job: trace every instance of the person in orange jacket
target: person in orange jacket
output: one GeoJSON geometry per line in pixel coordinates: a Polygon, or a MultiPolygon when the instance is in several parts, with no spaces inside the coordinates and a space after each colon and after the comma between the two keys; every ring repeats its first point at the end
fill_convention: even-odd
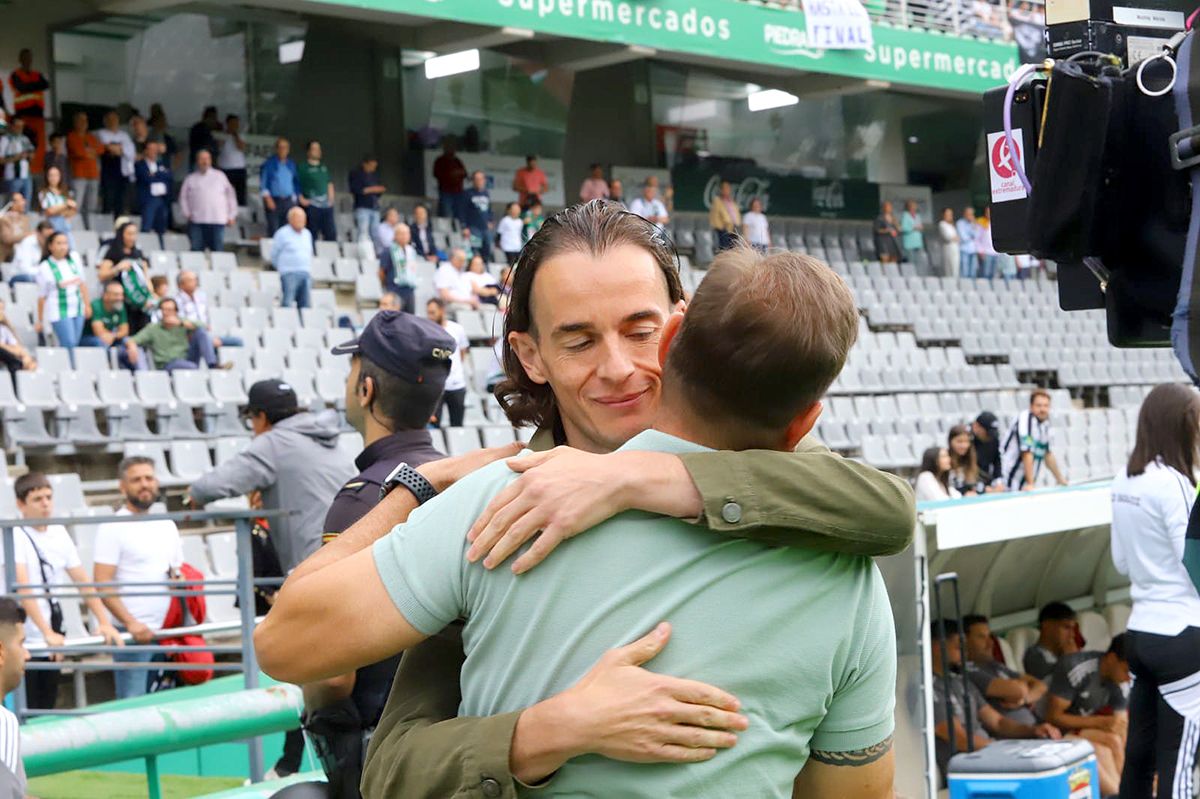
{"type": "Polygon", "coordinates": [[[33,139],[36,149],[31,169],[34,173],[39,173],[42,169],[46,143],[45,132],[45,92],[50,85],[45,76],[40,72],[32,69],[32,54],[30,48],[23,48],[19,54],[19,66],[9,75],[9,82],[14,98],[13,116],[24,118],[27,134],[33,139]]]}

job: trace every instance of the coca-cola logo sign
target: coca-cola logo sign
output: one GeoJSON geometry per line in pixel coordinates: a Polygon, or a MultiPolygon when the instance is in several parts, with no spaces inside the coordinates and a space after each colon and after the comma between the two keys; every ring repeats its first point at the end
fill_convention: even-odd
{"type": "MultiPolygon", "coordinates": [[[[748,209],[752,200],[758,198],[762,203],[764,212],[769,211],[770,200],[769,189],[771,183],[769,179],[752,176],[739,181],[730,181],[733,197],[738,207],[743,210],[748,209]]],[[[714,175],[709,178],[704,190],[703,202],[705,208],[710,208],[720,195],[720,186],[723,181],[720,175],[714,175]]]]}

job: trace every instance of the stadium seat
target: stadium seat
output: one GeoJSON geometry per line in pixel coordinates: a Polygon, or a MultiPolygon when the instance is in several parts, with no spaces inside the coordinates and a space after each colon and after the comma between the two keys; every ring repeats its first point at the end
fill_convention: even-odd
{"type": "Polygon", "coordinates": [[[162,442],[127,442],[125,448],[125,457],[138,456],[150,458],[154,462],[155,472],[161,485],[177,486],[183,483],[168,467],[162,442]]]}
{"type": "Polygon", "coordinates": [[[146,409],[137,401],[109,404],[105,411],[110,435],[114,440],[129,441],[145,441],[158,439],[159,435],[150,430],[146,417],[146,409]]]}
{"type": "Polygon", "coordinates": [[[55,374],[72,369],[70,359],[67,349],[60,347],[38,347],[35,356],[40,370],[55,374]]]}
{"type": "Polygon", "coordinates": [[[313,349],[295,347],[286,352],[286,363],[288,368],[314,372],[319,368],[317,351],[313,349]]]}
{"type": "Polygon", "coordinates": [[[71,406],[60,406],[55,411],[55,422],[58,435],[78,448],[104,446],[110,443],[110,438],[101,433],[97,424],[94,408],[90,406],[71,406]]]}
{"type": "Polygon", "coordinates": [[[92,373],[68,372],[59,373],[59,391],[64,405],[71,406],[77,406],[91,408],[98,408],[104,404],[96,393],[95,378],[92,373]]]}
{"type": "MultiPolygon", "coordinates": [[[[207,548],[202,534],[186,533],[180,536],[183,561],[206,575],[212,574],[213,570],[209,560],[207,548]]],[[[216,596],[207,598],[210,600],[216,596]]]]}
{"type": "Polygon", "coordinates": [[[207,544],[211,561],[215,574],[224,577],[236,577],[238,570],[238,564],[236,542],[236,534],[231,532],[210,534],[205,537],[205,543],[207,544]]]}
{"type": "Polygon", "coordinates": [[[1093,611],[1083,611],[1078,614],[1078,621],[1080,632],[1085,640],[1085,649],[1091,651],[1106,651],[1112,638],[1107,621],[1100,614],[1093,611]]]}
{"type": "Polygon", "coordinates": [[[337,242],[323,241],[319,241],[315,243],[315,249],[316,257],[331,260],[340,257],[341,253],[340,247],[337,242]]]}
{"type": "Polygon", "coordinates": [[[148,407],[163,404],[173,404],[176,399],[172,391],[169,374],[162,371],[139,371],[134,374],[134,382],[138,396],[142,403],[148,407]]]}
{"type": "Polygon", "coordinates": [[[171,441],[169,447],[170,462],[174,473],[187,482],[192,482],[213,469],[207,443],[200,441],[171,441]]]}
{"type": "Polygon", "coordinates": [[[211,402],[204,405],[204,432],[208,437],[241,436],[247,432],[241,418],[236,404],[223,402],[211,402]]]}
{"type": "Polygon", "coordinates": [[[312,373],[299,369],[283,369],[281,378],[293,388],[302,407],[309,407],[316,400],[317,396],[314,386],[314,377],[312,373]]]}
{"type": "Polygon", "coordinates": [[[315,374],[315,391],[318,398],[328,405],[339,407],[344,403],[346,378],[343,373],[329,369],[318,369],[315,374]]]}
{"type": "Polygon", "coordinates": [[[220,465],[239,453],[245,449],[252,440],[248,434],[241,437],[228,436],[217,439],[214,444],[214,461],[216,465],[220,465]]]}
{"type": "Polygon", "coordinates": [[[292,307],[293,308],[271,308],[270,315],[271,326],[277,330],[293,331],[301,327],[300,309],[292,307]]]}
{"type": "Polygon", "coordinates": [[[66,472],[48,474],[47,477],[53,489],[54,509],[56,515],[71,515],[87,508],[81,480],[78,474],[66,472]]]}
{"type": "Polygon", "coordinates": [[[515,439],[515,432],[511,426],[507,425],[486,425],[479,428],[482,440],[482,447],[489,448],[503,446],[512,443],[515,439]]]}
{"type": "Polygon", "coordinates": [[[244,405],[247,401],[246,393],[241,384],[241,378],[233,371],[215,370],[208,372],[209,390],[213,399],[219,402],[235,405],[244,405]]]}
{"type": "Polygon", "coordinates": [[[1038,629],[1031,627],[1021,627],[1008,631],[1005,637],[1012,650],[1012,655],[1017,664],[1022,664],[1025,651],[1037,641],[1039,637],[1038,629]]]}
{"type": "Polygon", "coordinates": [[[199,370],[177,370],[171,376],[175,394],[179,402],[191,406],[199,406],[209,402],[213,399],[208,389],[208,376],[206,372],[199,370]]]}
{"type": "Polygon", "coordinates": [[[47,370],[21,371],[15,373],[16,383],[16,392],[20,402],[29,407],[47,410],[55,408],[60,404],[55,387],[55,374],[47,370]]]}
{"type": "Polygon", "coordinates": [[[212,269],[219,272],[232,274],[236,272],[237,268],[237,262],[235,253],[225,252],[212,252],[210,255],[212,269]]]}
{"type": "Polygon", "coordinates": [[[201,438],[205,436],[196,425],[194,415],[191,407],[180,403],[171,402],[157,405],[155,412],[157,428],[159,435],[169,440],[182,438],[187,439],[201,438]]]}
{"type": "Polygon", "coordinates": [[[303,310],[301,314],[302,321],[304,326],[324,330],[335,326],[334,321],[335,312],[332,308],[314,306],[303,310]]]}
{"type": "Polygon", "coordinates": [[[1128,621],[1131,611],[1131,606],[1124,604],[1115,604],[1107,606],[1104,610],[1103,614],[1108,626],[1109,631],[1114,637],[1118,634],[1123,633],[1127,630],[1128,621]]]}
{"type": "Polygon", "coordinates": [[[449,427],[444,430],[447,452],[451,456],[462,455],[480,449],[480,439],[477,429],[473,427],[449,427]]]}
{"type": "Polygon", "coordinates": [[[106,348],[94,347],[81,347],[75,349],[74,355],[76,371],[93,375],[98,375],[110,369],[109,352],[106,348]]]}

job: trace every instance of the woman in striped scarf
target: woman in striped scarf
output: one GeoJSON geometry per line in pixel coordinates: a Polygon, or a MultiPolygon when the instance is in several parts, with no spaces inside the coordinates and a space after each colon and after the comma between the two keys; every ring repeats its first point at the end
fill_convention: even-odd
{"type": "Polygon", "coordinates": [[[83,263],[78,253],[71,252],[67,235],[61,232],[55,232],[47,239],[37,277],[39,290],[36,331],[45,334],[47,321],[60,346],[66,348],[74,368],[74,349],[78,344],[82,335],[85,319],[90,318],[91,312],[88,290],[84,276],[83,263]]]}

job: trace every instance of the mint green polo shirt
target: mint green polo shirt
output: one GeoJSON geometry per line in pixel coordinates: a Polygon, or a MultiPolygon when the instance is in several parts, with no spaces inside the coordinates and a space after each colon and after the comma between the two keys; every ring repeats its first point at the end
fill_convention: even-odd
{"type": "MultiPolygon", "coordinates": [[[[690,797],[791,797],[793,780],[813,749],[849,752],[878,744],[893,732],[896,661],[894,623],[883,579],[870,558],[761,544],[722,536],[677,520],[636,511],[626,512],[560,545],[553,555],[529,573],[516,577],[506,565],[490,572],[465,560],[467,530],[489,501],[516,477],[501,461],[477,471],[414,513],[373,546],[374,560],[392,601],[411,625],[430,636],[458,618],[465,618],[461,716],[487,716],[526,708],[575,684],[608,650],[634,641],[665,619],[674,629],[666,649],[646,665],[654,671],[711,683],[739,697],[750,724],[735,747],[698,764],[631,764],[590,755],[570,760],[536,796],[690,797]]],[[[704,447],[652,430],[638,435],[620,449],[680,453],[706,451],[704,447]]]]}

